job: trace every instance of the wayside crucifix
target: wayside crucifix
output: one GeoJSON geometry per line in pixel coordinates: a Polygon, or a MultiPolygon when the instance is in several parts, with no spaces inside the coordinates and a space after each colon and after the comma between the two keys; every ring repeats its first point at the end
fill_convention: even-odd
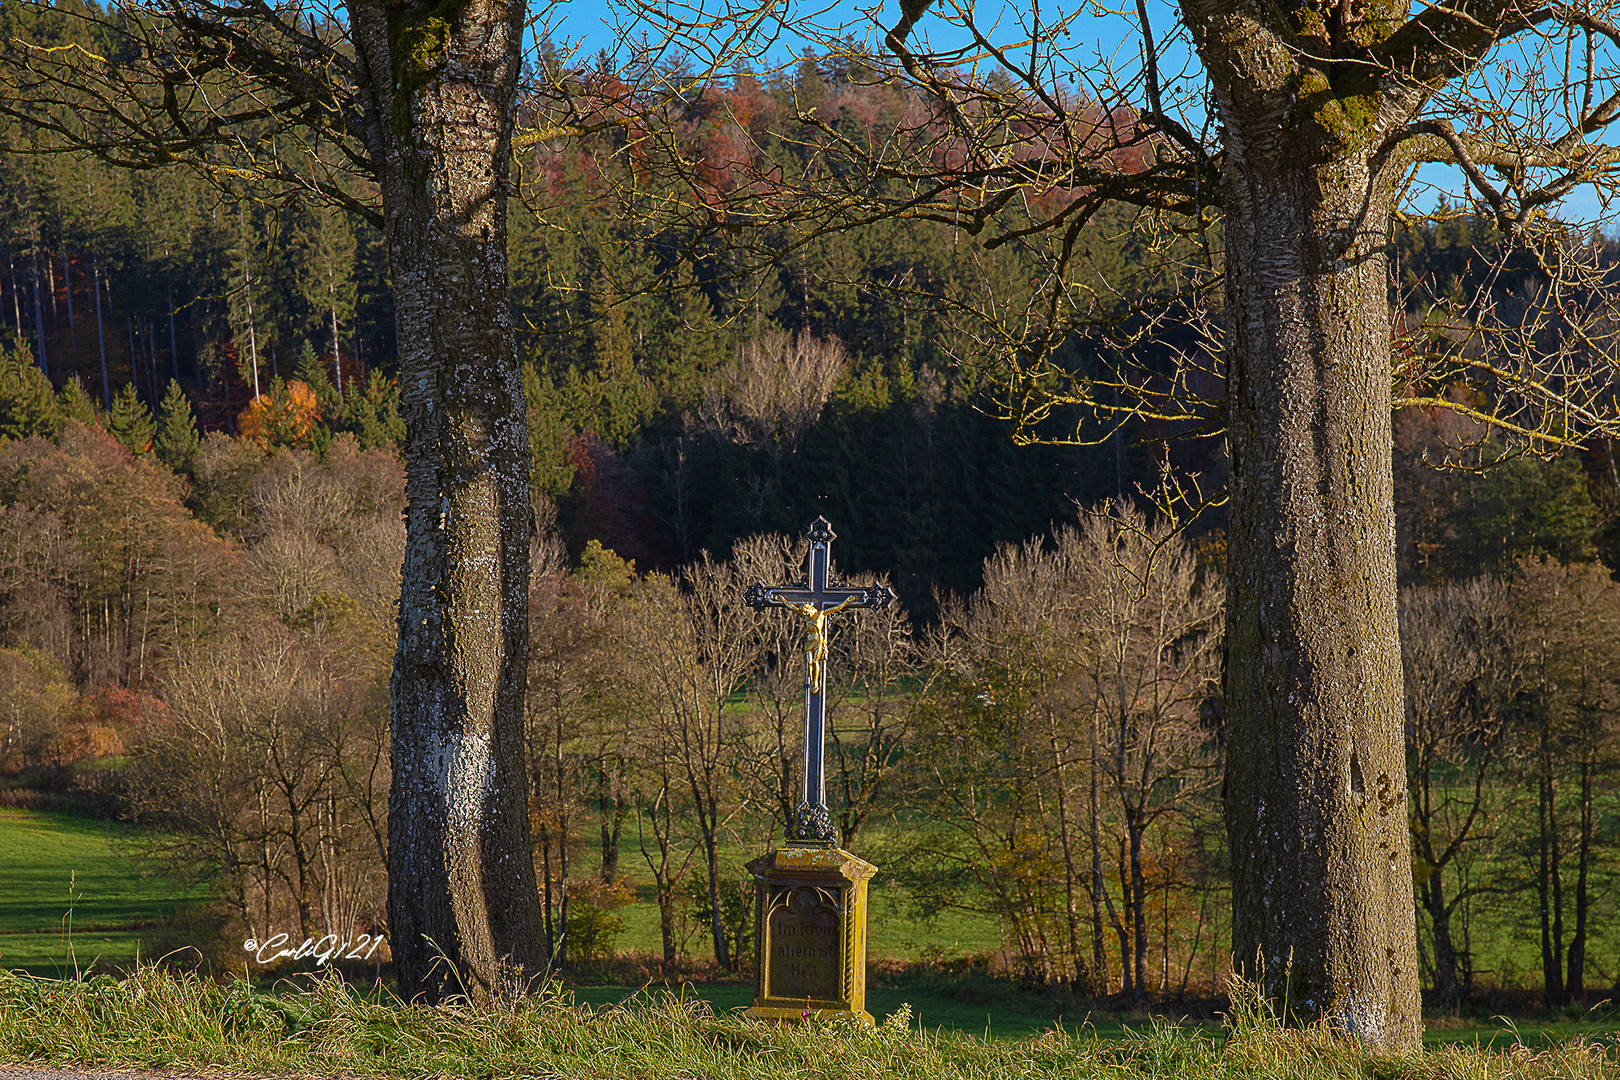
{"type": "Polygon", "coordinates": [[[825,517],[818,517],[805,534],[809,542],[804,579],[788,586],[768,586],[758,582],[744,590],[744,600],[758,612],[771,607],[785,607],[803,618],[806,636],[805,742],[803,765],[803,797],[786,839],[792,844],[836,847],[838,842],[826,801],[824,766],[825,740],[825,680],[828,651],[827,616],[849,608],[884,608],[896,601],[896,594],[888,585],[856,586],[828,581],[831,565],[830,546],[836,535],[825,517]]]}

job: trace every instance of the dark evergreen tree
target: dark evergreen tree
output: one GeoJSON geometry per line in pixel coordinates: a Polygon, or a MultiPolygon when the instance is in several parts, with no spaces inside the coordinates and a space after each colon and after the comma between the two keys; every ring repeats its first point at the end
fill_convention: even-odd
{"type": "Polygon", "coordinates": [[[9,351],[0,343],[0,438],[21,439],[37,436],[53,437],[61,426],[62,416],[51,383],[34,363],[27,346],[19,343],[17,347],[9,351]]]}
{"type": "Polygon", "coordinates": [[[86,391],[82,380],[77,374],[69,378],[57,395],[58,408],[64,421],[70,420],[92,426],[100,423],[101,411],[91,399],[86,391]]]}
{"type": "Polygon", "coordinates": [[[133,383],[126,383],[114,397],[112,410],[108,418],[107,429],[122,446],[133,454],[142,455],[151,452],[156,426],[147,407],[138,397],[133,383]]]}
{"type": "Polygon", "coordinates": [[[171,381],[161,405],[161,414],[152,446],[159,459],[177,473],[191,475],[201,440],[197,428],[190,400],[177,381],[171,381]]]}
{"type": "Polygon", "coordinates": [[[1551,557],[1563,563],[1592,557],[1598,516],[1580,460],[1571,454],[1552,458],[1522,456],[1509,459],[1481,473],[1463,475],[1454,480],[1455,500],[1448,514],[1451,536],[1447,545],[1445,563],[1453,578],[1468,579],[1485,570],[1508,575],[1523,557],[1551,557]]]}
{"type": "Polygon", "coordinates": [[[327,376],[325,368],[311,343],[305,339],[299,356],[294,377],[305,384],[315,393],[323,417],[335,416],[339,408],[339,397],[331,379],[327,376]]]}
{"type": "Polygon", "coordinates": [[[575,471],[569,452],[569,441],[574,432],[559,393],[540,376],[532,363],[526,362],[522,366],[531,448],[531,483],[535,491],[555,500],[565,495],[572,487],[575,471]]]}
{"type": "Polygon", "coordinates": [[[403,444],[406,434],[405,423],[400,411],[400,398],[397,383],[373,369],[364,385],[345,396],[341,430],[352,432],[363,449],[382,447],[397,448],[403,444]]]}

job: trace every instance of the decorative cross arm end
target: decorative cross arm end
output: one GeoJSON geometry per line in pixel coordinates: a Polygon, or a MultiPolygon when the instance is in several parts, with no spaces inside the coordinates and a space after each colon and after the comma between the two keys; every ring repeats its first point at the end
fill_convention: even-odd
{"type": "Polygon", "coordinates": [[[873,585],[865,588],[866,595],[864,601],[860,606],[881,610],[886,609],[898,601],[898,597],[895,591],[889,586],[885,584],[873,585]]]}
{"type": "Polygon", "coordinates": [[[805,534],[807,539],[813,543],[829,543],[837,538],[829,521],[823,516],[819,516],[811,525],[805,534]]]}
{"type": "Polygon", "coordinates": [[[744,589],[742,594],[745,602],[756,611],[762,611],[774,605],[767,588],[762,582],[757,582],[744,589]]]}

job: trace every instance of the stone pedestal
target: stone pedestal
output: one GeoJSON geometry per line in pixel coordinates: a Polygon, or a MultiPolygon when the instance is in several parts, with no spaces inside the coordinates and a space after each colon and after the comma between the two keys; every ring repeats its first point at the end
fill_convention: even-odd
{"type": "Polygon", "coordinates": [[[789,844],[747,864],[756,881],[755,941],[757,964],[756,995],[747,1015],[760,1019],[798,1021],[808,1014],[818,1017],[849,1015],[873,1022],[865,1007],[867,889],[876,868],[839,847],[789,844]]]}

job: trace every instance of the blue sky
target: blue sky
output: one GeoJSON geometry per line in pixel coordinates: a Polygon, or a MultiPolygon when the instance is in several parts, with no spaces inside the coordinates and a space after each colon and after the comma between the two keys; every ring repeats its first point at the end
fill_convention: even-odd
{"type": "MultiPolygon", "coordinates": [[[[807,18],[824,27],[841,26],[865,40],[875,49],[880,48],[881,32],[874,27],[873,15],[885,30],[899,19],[899,4],[894,0],[778,0],[778,9],[791,11],[796,18],[807,18]]],[[[589,56],[616,45],[614,25],[626,19],[628,4],[612,4],[602,0],[559,0],[549,21],[555,36],[579,45],[581,54],[589,56]]],[[[929,34],[934,46],[947,49],[964,43],[967,38],[932,12],[918,25],[918,32],[929,34]]],[[[992,11],[998,15],[990,24],[1010,28],[1017,18],[1016,12],[1030,9],[1028,0],[1016,4],[992,1],[977,5],[981,20],[992,11]]],[[[785,35],[770,52],[779,63],[786,63],[805,46],[804,39],[785,35]]],[[[1056,4],[1047,4],[1049,17],[1080,8],[1084,0],[1061,0],[1056,4]]],[[[685,0],[715,13],[728,6],[728,0],[685,0]]],[[[1117,26],[1116,20],[1093,20],[1096,30],[1103,31],[1117,26]]],[[[750,7],[747,0],[729,0],[732,8],[750,7]]],[[[1163,6],[1163,16],[1168,25],[1172,9],[1163,6]]],[[[1151,0],[1150,7],[1162,7],[1161,0],[1151,0]]]]}

